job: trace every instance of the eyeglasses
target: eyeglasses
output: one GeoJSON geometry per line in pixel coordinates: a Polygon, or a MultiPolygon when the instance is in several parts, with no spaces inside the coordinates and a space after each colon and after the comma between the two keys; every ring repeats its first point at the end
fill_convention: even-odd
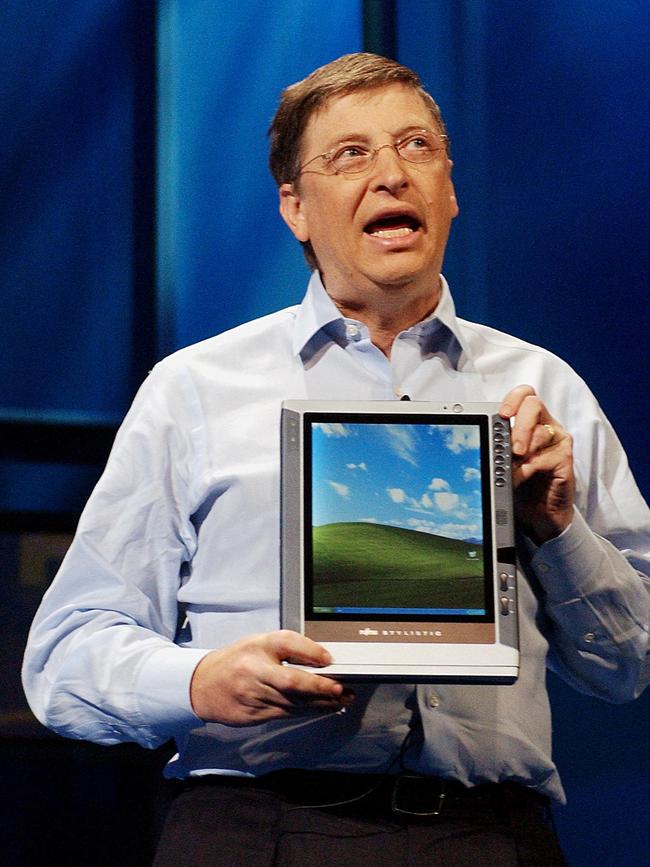
{"type": "Polygon", "coordinates": [[[447,150],[449,141],[447,135],[426,130],[418,130],[393,143],[388,143],[372,148],[364,144],[350,142],[342,145],[328,152],[315,156],[302,165],[296,175],[296,179],[313,163],[320,159],[325,161],[325,173],[332,174],[359,175],[369,170],[374,163],[380,150],[387,147],[393,148],[400,158],[412,164],[422,164],[432,161],[438,151],[447,150]]]}

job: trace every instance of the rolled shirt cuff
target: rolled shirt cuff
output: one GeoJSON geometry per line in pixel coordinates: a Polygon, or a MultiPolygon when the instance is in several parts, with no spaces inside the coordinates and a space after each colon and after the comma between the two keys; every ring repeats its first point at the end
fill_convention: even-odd
{"type": "Polygon", "coordinates": [[[139,704],[140,715],[154,731],[170,736],[185,730],[203,725],[204,721],[196,715],[192,707],[190,697],[190,687],[192,676],[197,665],[210,651],[205,649],[185,648],[171,644],[155,651],[149,655],[139,672],[135,689],[139,704]]]}
{"type": "Polygon", "coordinates": [[[574,508],[574,516],[570,525],[558,536],[537,547],[531,541],[527,540],[531,554],[531,565],[549,598],[557,602],[565,601],[587,592],[594,587],[594,580],[600,573],[604,560],[603,542],[592,531],[579,511],[574,508]]]}

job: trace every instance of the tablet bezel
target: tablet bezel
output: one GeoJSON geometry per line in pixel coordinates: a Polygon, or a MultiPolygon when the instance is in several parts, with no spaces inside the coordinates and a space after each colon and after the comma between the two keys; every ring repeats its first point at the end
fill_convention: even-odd
{"type": "Polygon", "coordinates": [[[339,676],[429,679],[486,682],[511,682],[517,677],[518,645],[514,532],[508,422],[499,416],[497,404],[371,401],[355,402],[331,401],[285,401],[282,411],[282,525],[281,529],[282,593],[282,626],[298,631],[324,644],[334,656],[332,671],[339,676]],[[315,613],[310,610],[309,571],[307,564],[311,553],[310,440],[308,425],[321,422],[352,423],[477,424],[480,429],[483,520],[485,615],[433,615],[429,617],[362,614],[355,619],[315,613]]]}

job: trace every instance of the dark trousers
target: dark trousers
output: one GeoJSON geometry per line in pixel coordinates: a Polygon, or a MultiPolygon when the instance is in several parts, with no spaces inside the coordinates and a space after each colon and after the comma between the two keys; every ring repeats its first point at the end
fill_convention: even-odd
{"type": "Polygon", "coordinates": [[[489,785],[466,789],[459,784],[407,776],[400,779],[306,771],[284,771],[254,781],[214,777],[182,785],[168,812],[154,863],[155,867],[298,867],[377,865],[465,867],[514,867],[518,865],[545,867],[565,864],[551,822],[547,799],[514,784],[489,785]]]}

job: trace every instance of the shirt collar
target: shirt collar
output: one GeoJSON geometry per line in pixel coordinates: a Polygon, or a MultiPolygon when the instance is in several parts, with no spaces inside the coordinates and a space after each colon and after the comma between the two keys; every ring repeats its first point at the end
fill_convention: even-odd
{"type": "Polygon", "coordinates": [[[313,271],[308,286],[306,294],[297,312],[294,328],[293,341],[293,350],[296,355],[300,354],[318,333],[330,323],[343,320],[342,315],[325,290],[318,271],[313,271]]]}
{"type": "MultiPolygon", "coordinates": [[[[325,290],[319,272],[314,270],[310,279],[306,294],[297,312],[293,337],[293,350],[296,355],[313,355],[323,343],[333,339],[340,342],[345,332],[345,323],[355,321],[344,318],[325,290]]],[[[442,351],[448,356],[453,367],[457,367],[461,354],[469,349],[463,340],[452,297],[446,280],[441,274],[441,294],[437,307],[430,316],[407,330],[418,338],[423,354],[442,351]]]]}

